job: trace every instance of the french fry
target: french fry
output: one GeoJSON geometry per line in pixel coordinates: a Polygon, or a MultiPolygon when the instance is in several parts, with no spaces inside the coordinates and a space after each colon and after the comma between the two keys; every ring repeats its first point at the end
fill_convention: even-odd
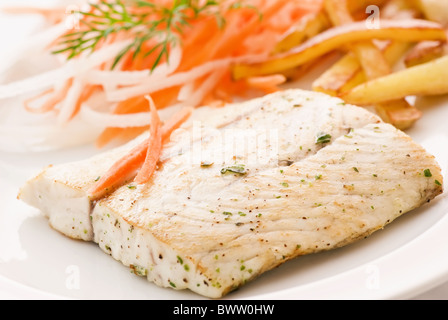
{"type": "Polygon", "coordinates": [[[422,112],[410,104],[404,99],[399,99],[388,102],[378,103],[375,107],[376,111],[381,118],[386,122],[393,124],[397,129],[405,130],[409,128],[414,125],[414,123],[422,117],[422,112]]]}
{"type": "MultiPolygon", "coordinates": [[[[276,54],[287,51],[299,45],[332,26],[327,15],[326,11],[323,9],[315,14],[309,15],[302,20],[299,25],[294,26],[287,32],[274,49],[272,53],[276,54]]],[[[365,16],[365,9],[370,5],[374,5],[381,6],[389,0],[348,0],[347,2],[348,10],[354,14],[365,16]]]]}
{"type": "Polygon", "coordinates": [[[301,44],[311,38],[323,31],[329,28],[331,24],[325,12],[321,11],[314,14],[309,15],[303,19],[299,25],[295,26],[289,30],[275,47],[272,53],[276,54],[288,51],[294,47],[301,44]]]}
{"type": "Polygon", "coordinates": [[[416,45],[406,56],[404,60],[406,67],[410,67],[425,63],[430,61],[441,57],[447,53],[447,48],[446,43],[439,41],[425,41],[416,45]]]}
{"type": "MultiPolygon", "coordinates": [[[[331,66],[328,70],[323,73],[313,82],[312,87],[313,90],[325,93],[334,96],[338,96],[349,91],[355,87],[368,80],[364,71],[359,61],[357,56],[352,53],[348,53],[331,66]]],[[[385,41],[380,44],[379,47],[385,59],[390,66],[395,65],[411,47],[410,43],[394,41],[385,41]]]]}
{"type": "Polygon", "coordinates": [[[354,87],[366,81],[365,73],[361,66],[357,57],[352,53],[348,53],[335,63],[327,70],[318,77],[312,84],[312,90],[325,93],[333,96],[337,96],[352,89],[354,87]]]}
{"type": "MultiPolygon", "coordinates": [[[[330,67],[327,71],[322,74],[313,82],[312,89],[315,91],[323,92],[333,96],[337,96],[352,89],[367,80],[365,73],[356,56],[352,53],[348,53],[330,67]]],[[[381,17],[388,19],[413,19],[420,18],[423,14],[408,0],[391,0],[381,7],[381,17]]],[[[399,41],[377,41],[375,43],[381,51],[389,66],[395,66],[411,47],[410,43],[399,41]]]]}
{"type": "Polygon", "coordinates": [[[301,78],[307,74],[311,70],[316,67],[320,64],[324,62],[326,59],[331,57],[331,54],[329,54],[319,58],[302,65],[298,67],[291,69],[289,69],[281,73],[287,78],[288,81],[295,81],[301,78]]]}
{"type": "MultiPolygon", "coordinates": [[[[391,73],[391,65],[384,56],[382,52],[373,41],[365,41],[354,44],[350,46],[351,50],[355,55],[365,75],[365,78],[369,80],[378,78],[391,73]]],[[[378,104],[374,106],[376,111],[384,121],[388,122],[401,129],[406,129],[422,116],[422,113],[416,108],[411,105],[404,99],[400,99],[395,101],[391,101],[387,104],[378,104]]],[[[331,21],[336,25],[343,24],[353,23],[353,19],[348,10],[346,4],[346,0],[325,0],[324,4],[331,21]]]]}
{"type": "MultiPolygon", "coordinates": [[[[375,78],[390,73],[391,69],[379,48],[371,41],[363,41],[348,45],[350,51],[354,53],[358,59],[368,79],[375,78]]],[[[348,8],[348,0],[324,0],[324,7],[332,23],[336,26],[350,24],[355,22],[348,8]]]]}
{"type": "Polygon", "coordinates": [[[399,19],[420,18],[424,18],[423,13],[420,7],[417,3],[418,0],[389,0],[381,9],[381,17],[388,19],[399,19]]]}
{"type": "Polygon", "coordinates": [[[356,87],[349,92],[340,97],[349,103],[361,105],[370,105],[373,103],[381,103],[404,98],[408,96],[416,96],[439,95],[448,93],[448,55],[447,55],[432,61],[399,71],[383,77],[369,81],[356,87]]]}
{"type": "Polygon", "coordinates": [[[448,24],[448,2],[445,0],[416,0],[427,18],[431,20],[439,22],[444,24],[448,24]]]}
{"type": "Polygon", "coordinates": [[[323,4],[325,11],[329,17],[330,20],[335,27],[341,25],[355,22],[354,18],[353,18],[351,13],[348,8],[348,0],[324,0],[323,4]]]}
{"type": "Polygon", "coordinates": [[[375,5],[379,7],[380,7],[387,3],[390,0],[348,0],[346,1],[348,10],[352,15],[356,15],[360,12],[361,12],[365,13],[367,7],[371,5],[375,5]]]}
{"type": "Polygon", "coordinates": [[[423,20],[413,19],[408,20],[382,20],[380,28],[376,29],[371,29],[363,22],[356,22],[351,24],[334,27],[317,35],[299,46],[285,53],[274,56],[264,62],[251,64],[237,64],[232,67],[232,75],[235,80],[255,76],[266,75],[280,73],[307,63],[334,50],[338,50],[348,44],[356,42],[375,39],[384,40],[394,40],[408,42],[418,42],[426,40],[446,40],[446,34],[440,24],[423,20]]]}

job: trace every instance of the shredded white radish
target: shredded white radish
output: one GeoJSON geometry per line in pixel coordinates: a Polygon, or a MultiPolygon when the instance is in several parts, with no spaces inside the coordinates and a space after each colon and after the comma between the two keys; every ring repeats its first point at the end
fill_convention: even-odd
{"type": "Polygon", "coordinates": [[[183,103],[194,107],[199,106],[204,99],[216,85],[221,78],[222,78],[225,73],[227,69],[226,68],[222,68],[216,70],[206,78],[206,79],[199,87],[195,89],[191,96],[183,103]]]}
{"type": "Polygon", "coordinates": [[[100,70],[94,70],[90,71],[88,77],[88,81],[90,84],[94,84],[111,87],[122,85],[122,86],[133,85],[137,84],[144,80],[148,78],[151,74],[149,69],[139,71],[118,71],[106,70],[108,71],[100,70]]]}
{"type": "Polygon", "coordinates": [[[151,93],[171,87],[184,84],[204,76],[214,70],[223,68],[227,68],[233,63],[237,63],[245,61],[253,61],[265,59],[265,55],[261,55],[257,56],[252,56],[233,58],[228,58],[207,62],[186,72],[179,72],[167,77],[159,79],[161,81],[153,81],[153,79],[147,79],[143,81],[138,85],[128,87],[120,88],[116,90],[106,92],[108,100],[115,102],[122,101],[137,96],[151,93]]]}
{"type": "Polygon", "coordinates": [[[164,63],[160,65],[153,70],[147,69],[136,71],[116,71],[110,70],[106,71],[102,70],[92,70],[89,74],[89,83],[101,85],[107,89],[106,91],[115,90],[117,86],[126,86],[138,84],[145,80],[149,81],[150,79],[156,81],[162,77],[166,77],[176,71],[180,64],[182,57],[182,51],[180,47],[175,47],[170,53],[169,63],[164,63]]]}
{"type": "Polygon", "coordinates": [[[86,102],[82,107],[80,114],[83,119],[88,122],[92,125],[103,128],[112,127],[120,128],[133,127],[141,127],[146,126],[150,124],[150,112],[144,112],[128,114],[115,114],[107,113],[96,111],[90,107],[86,102]]]}
{"type": "Polygon", "coordinates": [[[14,97],[37,90],[43,90],[65,80],[79,75],[84,73],[101,64],[102,63],[114,58],[123,47],[127,45],[131,41],[125,41],[106,46],[88,56],[74,60],[70,60],[61,67],[29,78],[4,85],[0,85],[0,99],[14,97]]]}
{"type": "Polygon", "coordinates": [[[54,150],[58,150],[64,148],[80,146],[93,143],[98,135],[101,133],[101,129],[91,125],[79,117],[69,122],[67,126],[61,127],[56,125],[56,117],[54,113],[40,114],[29,114],[19,108],[14,108],[12,114],[2,116],[0,123],[0,150],[6,152],[22,153],[23,152],[38,152],[54,150]]]}
{"type": "MultiPolygon", "coordinates": [[[[60,68],[53,70],[22,80],[21,80],[4,85],[0,85],[0,99],[15,97],[36,90],[42,90],[52,86],[67,79],[68,79],[67,75],[72,68],[74,61],[67,62],[67,64],[60,68]]],[[[73,73],[73,69],[72,71],[69,73],[73,73]]]]}
{"type": "Polygon", "coordinates": [[[57,117],[57,125],[61,126],[67,124],[76,108],[79,97],[81,96],[84,88],[84,83],[82,79],[74,78],[72,85],[67,94],[62,104],[57,117]]]}
{"type": "Polygon", "coordinates": [[[178,101],[187,101],[194,91],[194,81],[191,81],[182,86],[180,90],[179,89],[178,98],[177,96],[178,101]]]}
{"type": "Polygon", "coordinates": [[[108,127],[117,127],[121,128],[132,127],[140,127],[149,125],[150,120],[150,116],[149,112],[136,113],[130,114],[113,114],[113,110],[116,108],[116,104],[109,103],[105,103],[105,94],[102,92],[98,92],[90,97],[87,101],[82,104],[79,116],[82,120],[97,128],[104,129],[108,127]]]}

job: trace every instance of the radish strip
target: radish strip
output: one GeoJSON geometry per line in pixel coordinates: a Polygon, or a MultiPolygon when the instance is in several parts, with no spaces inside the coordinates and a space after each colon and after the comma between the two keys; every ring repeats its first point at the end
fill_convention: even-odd
{"type": "Polygon", "coordinates": [[[87,122],[91,123],[92,125],[104,128],[111,127],[119,128],[136,127],[142,127],[150,125],[150,112],[143,112],[128,114],[114,114],[101,112],[93,110],[88,104],[84,104],[80,112],[81,117],[87,122]]]}
{"type": "Polygon", "coordinates": [[[50,96],[39,108],[35,108],[31,109],[27,101],[24,102],[25,108],[27,111],[35,113],[43,113],[48,112],[54,110],[57,105],[62,101],[63,101],[67,93],[72,85],[73,79],[68,79],[60,84],[56,85],[50,96]]]}
{"type": "Polygon", "coordinates": [[[214,70],[228,67],[233,63],[240,63],[243,61],[262,61],[266,59],[266,55],[258,55],[256,56],[249,56],[234,58],[228,58],[207,62],[189,71],[176,73],[169,77],[163,78],[156,82],[152,79],[146,79],[139,85],[117,89],[117,90],[106,92],[109,101],[122,101],[133,97],[147,94],[171,87],[184,84],[190,81],[192,81],[204,76],[214,70]]]}
{"type": "Polygon", "coordinates": [[[195,81],[190,81],[192,82],[187,83],[180,88],[178,95],[178,101],[183,102],[188,100],[191,95],[193,95],[194,89],[195,89],[194,82],[195,81]]]}
{"type": "Polygon", "coordinates": [[[137,84],[146,79],[150,76],[150,70],[148,69],[138,71],[112,71],[92,70],[89,74],[88,82],[91,84],[103,85],[104,86],[112,86],[110,87],[121,85],[133,85],[137,84]]]}
{"type": "Polygon", "coordinates": [[[226,68],[222,68],[217,70],[206,78],[200,86],[194,90],[194,92],[189,99],[184,102],[187,106],[188,105],[196,107],[199,106],[204,99],[217,84],[222,77],[223,77],[227,70],[226,68]]]}
{"type": "Polygon", "coordinates": [[[21,80],[4,85],[0,85],[0,99],[15,97],[35,90],[43,90],[60,82],[84,73],[106,61],[114,58],[123,47],[131,41],[124,41],[103,48],[84,58],[69,61],[63,66],[57,69],[53,70],[22,80],[21,80]]]}
{"type": "Polygon", "coordinates": [[[63,125],[67,123],[76,108],[77,102],[82,93],[84,86],[83,80],[78,79],[74,79],[71,87],[67,93],[66,97],[61,106],[57,119],[57,125],[63,125]]]}

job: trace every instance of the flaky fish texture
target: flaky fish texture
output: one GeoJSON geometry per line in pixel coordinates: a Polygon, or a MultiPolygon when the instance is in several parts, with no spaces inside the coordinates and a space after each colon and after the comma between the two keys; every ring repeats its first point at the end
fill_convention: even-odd
{"type": "Polygon", "coordinates": [[[71,237],[97,243],[102,250],[157,285],[177,289],[189,289],[208,298],[220,298],[270,269],[298,256],[341,247],[368,236],[375,231],[381,229],[401,215],[425,204],[443,192],[443,177],[435,158],[403,132],[381,121],[379,117],[362,108],[345,104],[340,100],[320,93],[298,90],[287,90],[246,102],[232,104],[220,109],[200,108],[184,126],[173,134],[170,142],[165,146],[158,168],[150,182],[144,185],[135,185],[131,181],[95,203],[88,198],[87,191],[112,163],[122,156],[144,136],[127,145],[80,162],[49,167],[27,182],[18,197],[42,210],[54,228],[71,237]]]}

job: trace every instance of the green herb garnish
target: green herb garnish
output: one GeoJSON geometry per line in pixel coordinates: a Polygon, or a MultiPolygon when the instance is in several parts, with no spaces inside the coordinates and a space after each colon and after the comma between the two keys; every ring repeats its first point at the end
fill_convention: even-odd
{"type": "Polygon", "coordinates": [[[227,167],[221,169],[221,174],[225,174],[231,172],[229,173],[234,173],[242,175],[246,174],[246,170],[244,165],[236,165],[227,167]]]}
{"type": "Polygon", "coordinates": [[[331,141],[332,137],[330,134],[321,133],[317,136],[316,140],[316,144],[322,144],[329,143],[331,141]]]}
{"type": "Polygon", "coordinates": [[[165,57],[168,61],[170,48],[180,44],[180,37],[194,20],[202,16],[209,16],[214,17],[219,28],[223,28],[226,22],[222,12],[243,8],[256,8],[240,1],[224,8],[220,1],[175,0],[169,5],[158,4],[148,0],[101,0],[97,3],[90,3],[90,10],[74,12],[81,15],[79,30],[65,34],[61,37],[58,48],[51,53],[56,54],[65,53],[71,59],[80,55],[85,52],[93,52],[103,43],[116,35],[125,33],[133,40],[118,53],[113,62],[112,69],[116,67],[119,61],[128,53],[132,53],[133,60],[138,56],[146,57],[155,54],[154,62],[150,68],[152,72],[165,57]],[[154,42],[145,52],[145,45],[154,42]]]}

